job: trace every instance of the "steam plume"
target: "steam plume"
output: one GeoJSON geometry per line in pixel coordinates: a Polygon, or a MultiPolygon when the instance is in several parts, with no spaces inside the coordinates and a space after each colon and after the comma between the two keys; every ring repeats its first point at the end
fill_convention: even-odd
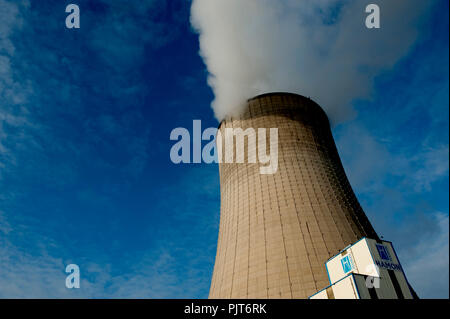
{"type": "Polygon", "coordinates": [[[377,0],[381,13],[381,29],[366,29],[365,22],[367,15],[365,8],[371,2],[358,0],[350,1],[332,0],[193,0],[191,11],[191,24],[199,34],[200,51],[209,72],[208,82],[216,95],[212,105],[217,119],[221,120],[227,116],[239,115],[247,98],[271,91],[288,91],[311,97],[323,106],[334,124],[345,120],[354,114],[350,103],[357,98],[370,98],[374,77],[384,70],[388,70],[405,55],[417,39],[424,10],[431,6],[432,1],[414,0],[377,0]]]}

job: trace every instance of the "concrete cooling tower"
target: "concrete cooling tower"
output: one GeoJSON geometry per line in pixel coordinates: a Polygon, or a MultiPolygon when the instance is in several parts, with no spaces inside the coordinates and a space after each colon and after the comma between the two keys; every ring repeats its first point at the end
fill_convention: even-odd
{"type": "MultiPolygon", "coordinates": [[[[221,122],[219,129],[223,137],[225,128],[255,128],[278,129],[278,169],[275,174],[260,174],[260,163],[242,163],[219,163],[221,196],[220,225],[215,263],[209,298],[306,298],[328,284],[328,278],[324,265],[327,260],[348,245],[363,237],[379,239],[361,207],[348,181],[335,145],[327,116],[318,104],[303,96],[287,93],[271,93],[258,96],[248,101],[246,112],[238,118],[230,118],[221,122]]],[[[257,148],[256,144],[247,143],[249,148],[257,148]]]]}

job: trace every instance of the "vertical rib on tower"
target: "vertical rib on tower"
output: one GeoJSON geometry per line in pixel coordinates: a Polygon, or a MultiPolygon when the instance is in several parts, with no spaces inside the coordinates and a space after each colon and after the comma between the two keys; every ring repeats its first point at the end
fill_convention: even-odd
{"type": "Polygon", "coordinates": [[[219,164],[221,196],[220,226],[215,264],[209,298],[306,298],[329,284],[324,264],[326,260],[348,245],[365,236],[377,239],[378,237],[358,202],[344,171],[334,142],[326,114],[316,103],[302,96],[288,93],[272,93],[256,97],[248,101],[247,111],[241,117],[224,120],[219,127],[223,137],[225,128],[267,128],[278,128],[278,171],[272,175],[260,175],[260,163],[229,164],[223,163],[219,164]]]}

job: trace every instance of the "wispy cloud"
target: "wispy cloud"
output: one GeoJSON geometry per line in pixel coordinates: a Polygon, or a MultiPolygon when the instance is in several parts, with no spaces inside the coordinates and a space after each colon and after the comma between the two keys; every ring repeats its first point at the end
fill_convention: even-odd
{"type": "Polygon", "coordinates": [[[168,199],[166,203],[159,207],[165,219],[158,228],[163,227],[164,231],[159,231],[156,237],[148,240],[149,249],[120,252],[118,256],[113,257],[107,253],[97,250],[94,244],[85,248],[84,256],[75,257],[71,256],[72,247],[57,239],[55,232],[44,236],[40,230],[39,222],[31,223],[29,218],[24,224],[17,220],[13,220],[4,213],[0,214],[0,284],[0,297],[5,298],[199,298],[207,296],[215,248],[215,242],[218,225],[218,203],[217,188],[211,193],[209,184],[218,182],[211,177],[217,176],[216,167],[211,169],[196,168],[181,177],[176,183],[162,191],[162,196],[168,199]],[[65,285],[65,265],[75,263],[80,266],[81,278],[81,289],[67,289],[65,285]],[[182,189],[186,190],[186,195],[176,194],[182,189]],[[206,187],[196,188],[197,183],[206,187]],[[178,202],[169,200],[175,196],[178,202]],[[182,209],[185,214],[176,214],[182,209]],[[184,223],[185,227],[179,227],[179,223],[184,223]],[[28,242],[33,242],[32,248],[28,242]]]}
{"type": "Polygon", "coordinates": [[[418,146],[421,147],[414,150],[412,156],[406,152],[400,142],[394,143],[384,140],[385,136],[376,136],[360,124],[353,122],[339,129],[338,138],[338,145],[341,156],[345,159],[345,167],[347,167],[347,174],[351,181],[353,186],[362,192],[373,191],[383,188],[383,184],[394,175],[402,180],[400,183],[408,186],[409,191],[431,191],[431,184],[436,181],[448,177],[449,167],[448,168],[449,152],[448,145],[440,144],[433,146],[426,145],[428,139],[424,138],[423,144],[418,146]],[[396,151],[396,147],[403,148],[401,152],[396,151]]]}
{"type": "Polygon", "coordinates": [[[406,274],[411,282],[418,288],[423,297],[430,298],[448,298],[449,294],[449,288],[448,284],[449,280],[449,219],[448,215],[440,213],[436,213],[433,218],[438,227],[431,235],[422,238],[412,248],[406,251],[399,250],[400,257],[405,261],[406,274]]]}
{"type": "Polygon", "coordinates": [[[419,191],[423,190],[428,191],[432,190],[431,184],[435,181],[449,175],[448,174],[449,170],[449,149],[448,145],[442,145],[434,148],[430,147],[424,149],[423,152],[417,155],[411,159],[412,166],[416,168],[412,176],[415,182],[415,190],[419,191]]]}
{"type": "MultiPolygon", "coordinates": [[[[0,5],[0,289],[0,296],[8,298],[59,297],[193,297],[204,295],[209,276],[204,276],[204,284],[199,284],[194,270],[187,267],[196,263],[196,256],[189,255],[191,262],[185,262],[189,249],[179,249],[177,239],[160,241],[149,236],[148,249],[135,248],[140,243],[122,243],[119,235],[111,236],[113,230],[119,231],[127,221],[133,203],[118,202],[117,196],[126,193],[141,177],[152,156],[151,139],[152,126],[142,106],[148,92],[148,84],[141,68],[153,51],[161,48],[177,37],[179,20],[185,6],[164,1],[140,1],[132,4],[127,1],[99,1],[93,13],[88,1],[82,2],[82,32],[68,32],[61,21],[64,10],[62,2],[49,4],[61,9],[58,15],[45,4],[37,5],[30,11],[30,3],[1,0],[0,5]],[[72,262],[79,264],[82,272],[82,288],[78,291],[65,289],[65,265],[72,262]],[[42,26],[42,14],[54,15],[42,26]],[[103,246],[94,239],[109,243],[103,246]],[[166,20],[160,20],[160,15],[167,15],[166,20]],[[127,206],[122,212],[118,206],[127,206]],[[60,45],[54,42],[56,36],[60,45]]],[[[172,188],[172,199],[178,193],[172,188]]],[[[145,229],[148,220],[140,222],[145,229]]]]}
{"type": "Polygon", "coordinates": [[[393,241],[411,283],[421,298],[448,297],[448,217],[448,213],[435,213],[437,203],[426,197],[427,192],[437,192],[436,187],[448,179],[448,146],[443,145],[432,147],[424,146],[430,140],[425,135],[423,144],[419,144],[414,156],[408,156],[410,152],[405,152],[402,142],[394,143],[383,139],[357,124],[349,124],[339,130],[337,144],[350,180],[375,228],[385,239],[393,241]],[[439,276],[428,276],[429,273],[439,273],[439,276]],[[398,148],[403,149],[399,153],[398,148]]]}

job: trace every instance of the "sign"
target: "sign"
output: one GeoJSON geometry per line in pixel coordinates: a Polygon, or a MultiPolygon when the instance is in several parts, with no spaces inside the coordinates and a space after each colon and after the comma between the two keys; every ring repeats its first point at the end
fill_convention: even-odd
{"type": "Polygon", "coordinates": [[[395,270],[402,271],[401,265],[390,262],[387,262],[375,260],[375,263],[378,267],[390,270],[395,270]]]}
{"type": "Polygon", "coordinates": [[[379,255],[382,260],[392,261],[392,259],[386,247],[387,246],[385,246],[381,244],[376,244],[376,245],[378,252],[379,255]]]}
{"type": "Polygon", "coordinates": [[[353,261],[350,255],[347,255],[341,259],[341,263],[344,273],[348,273],[349,272],[354,268],[353,263],[353,261]]]}

